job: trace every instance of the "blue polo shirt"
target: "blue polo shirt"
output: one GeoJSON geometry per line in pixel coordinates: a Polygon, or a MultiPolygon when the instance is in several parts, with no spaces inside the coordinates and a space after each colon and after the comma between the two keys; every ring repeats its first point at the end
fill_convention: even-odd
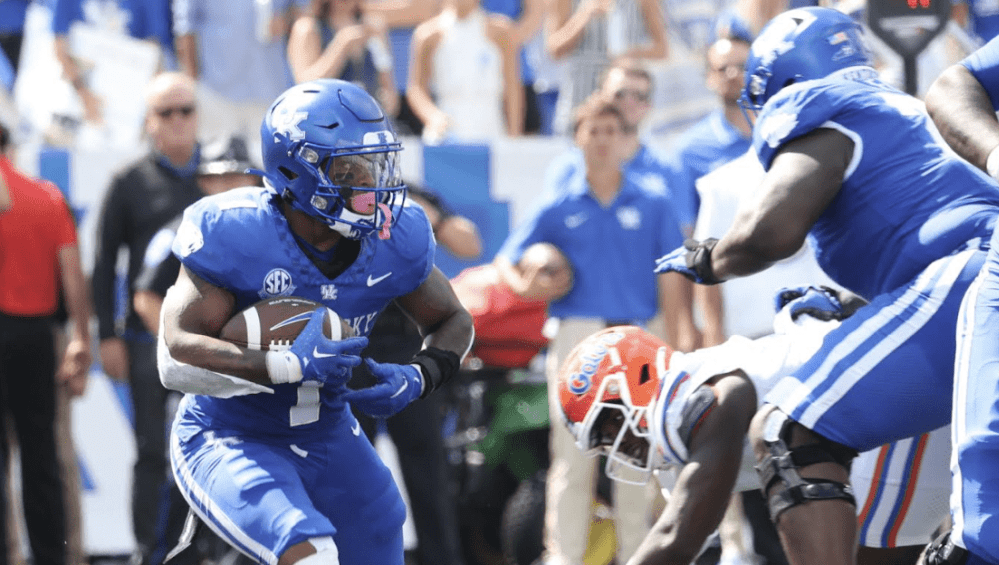
{"type": "Polygon", "coordinates": [[[709,114],[689,128],[677,141],[675,152],[672,156],[672,164],[676,173],[670,186],[675,195],[678,208],[678,217],[685,234],[691,235],[699,207],[699,198],[696,191],[696,182],[699,178],[748,151],[751,145],[751,138],[744,136],[726,119],[722,110],[718,109],[709,114]]]}
{"type": "Polygon", "coordinates": [[[618,196],[606,208],[595,198],[581,170],[567,177],[565,186],[545,195],[530,216],[512,232],[498,253],[515,264],[526,248],[535,243],[547,241],[562,250],[574,268],[574,286],[567,295],[550,305],[549,314],[557,318],[582,317],[619,321],[646,322],[658,312],[657,277],[652,271],[656,259],[682,244],[682,237],[666,192],[646,189],[626,175],[618,196]]]}
{"type": "MultiPolygon", "coordinates": [[[[290,68],[287,59],[284,40],[276,40],[263,45],[256,37],[257,15],[257,3],[251,0],[230,1],[208,0],[172,0],[175,36],[179,37],[190,34],[197,37],[200,81],[222,97],[232,102],[269,103],[293,84],[290,68]]],[[[292,0],[272,0],[272,9],[275,14],[285,13],[292,0]]]]}
{"type": "MultiPolygon", "coordinates": [[[[668,195],[672,202],[677,200],[677,196],[673,188],[675,173],[667,161],[643,142],[634,156],[623,165],[622,170],[625,175],[644,188],[654,192],[662,192],[668,195]]],[[[554,158],[546,170],[543,180],[543,194],[554,194],[568,187],[570,179],[584,167],[582,153],[576,146],[554,158]]],[[[681,204],[675,202],[671,205],[682,225],[680,211],[687,200],[680,200],[681,204]]]]}

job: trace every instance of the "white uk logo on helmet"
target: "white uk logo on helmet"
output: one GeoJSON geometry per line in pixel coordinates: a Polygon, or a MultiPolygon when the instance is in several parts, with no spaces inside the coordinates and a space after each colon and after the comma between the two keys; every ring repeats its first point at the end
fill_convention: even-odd
{"type": "Polygon", "coordinates": [[[300,140],[305,138],[305,132],[298,126],[308,118],[308,112],[298,110],[314,97],[314,93],[295,92],[290,94],[280,101],[270,114],[271,126],[276,133],[282,133],[292,140],[300,140]]]}

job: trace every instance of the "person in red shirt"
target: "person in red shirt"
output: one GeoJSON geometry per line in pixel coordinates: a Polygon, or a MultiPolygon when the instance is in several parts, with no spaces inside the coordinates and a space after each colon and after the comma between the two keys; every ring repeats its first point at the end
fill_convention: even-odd
{"type": "MultiPolygon", "coordinates": [[[[6,189],[10,206],[0,213],[0,296],[0,411],[9,413],[13,419],[21,456],[21,475],[24,516],[34,562],[38,565],[62,565],[66,563],[66,518],[61,464],[57,455],[56,422],[56,385],[65,386],[73,396],[83,394],[91,361],[89,324],[92,308],[81,265],[74,219],[62,194],[53,184],[31,178],[14,167],[8,131],[0,124],[0,182],[6,189]],[[61,360],[57,359],[55,315],[61,291],[69,318],[68,341],[61,360]]],[[[7,453],[5,421],[0,418],[0,439],[3,454],[7,453]]],[[[0,484],[6,484],[7,461],[0,461],[0,484]]],[[[0,555],[6,555],[5,536],[0,536],[0,555]]],[[[5,531],[6,514],[0,512],[0,532],[5,531]]],[[[0,499],[6,498],[6,491],[0,488],[0,499]]],[[[0,508],[6,507],[6,500],[0,500],[0,508]]]]}
{"type": "Polygon", "coordinates": [[[531,298],[520,297],[511,287],[512,283],[494,262],[466,269],[452,279],[452,285],[459,300],[474,318],[475,338],[471,354],[488,366],[502,368],[526,368],[533,357],[547,345],[549,340],[542,332],[548,317],[547,304],[565,295],[572,286],[573,269],[565,255],[554,245],[543,242],[530,245],[524,252],[518,265],[527,280],[534,281],[539,293],[531,298]]]}

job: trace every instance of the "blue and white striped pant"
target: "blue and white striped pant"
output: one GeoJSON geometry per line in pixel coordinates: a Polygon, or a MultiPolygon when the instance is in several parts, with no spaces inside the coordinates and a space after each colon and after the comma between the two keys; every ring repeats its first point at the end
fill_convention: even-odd
{"type": "Polygon", "coordinates": [[[862,452],[947,425],[950,421],[956,335],[955,327],[962,298],[985,261],[986,250],[970,248],[934,261],[908,284],[876,297],[828,335],[819,351],[791,377],[784,378],[765,398],[795,420],[827,438],[862,452]]]}
{"type": "Polygon", "coordinates": [[[196,417],[185,417],[182,404],[181,413],[174,425],[170,443],[173,473],[182,494],[202,520],[226,541],[259,563],[273,565],[289,547],[314,538],[332,537],[337,546],[341,565],[402,565],[405,507],[400,493],[389,471],[363,433],[353,434],[352,425],[359,431],[360,427],[348,409],[326,437],[295,439],[295,443],[262,434],[249,434],[244,430],[205,429],[196,417]]]}

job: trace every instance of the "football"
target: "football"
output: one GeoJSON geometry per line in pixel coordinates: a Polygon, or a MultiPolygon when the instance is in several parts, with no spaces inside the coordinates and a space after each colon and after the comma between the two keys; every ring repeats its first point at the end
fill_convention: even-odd
{"type": "MultiPolygon", "coordinates": [[[[281,350],[289,348],[294,340],[307,324],[313,311],[324,306],[314,301],[297,297],[279,297],[263,300],[250,306],[230,319],[222,329],[219,338],[243,347],[256,350],[281,350]]],[[[341,319],[338,332],[332,332],[331,319],[340,319],[333,311],[329,309],[329,315],[325,318],[324,333],[330,339],[338,340],[353,336],[352,327],[341,319]]]]}

